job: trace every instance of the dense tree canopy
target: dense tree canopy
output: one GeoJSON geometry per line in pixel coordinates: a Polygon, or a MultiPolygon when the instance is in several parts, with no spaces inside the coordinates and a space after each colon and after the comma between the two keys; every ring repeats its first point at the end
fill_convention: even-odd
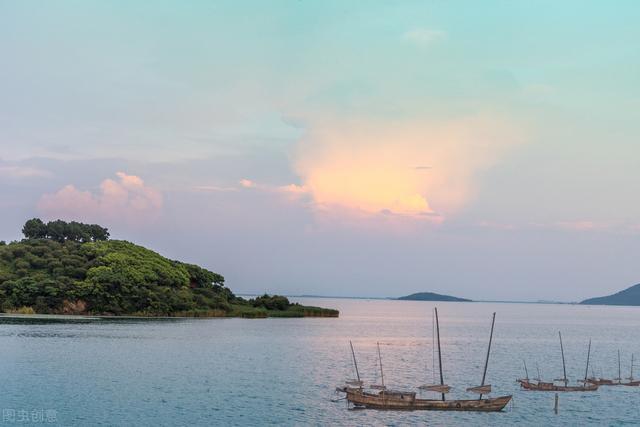
{"type": "Polygon", "coordinates": [[[101,241],[84,243],[43,239],[30,239],[0,247],[0,300],[4,310],[26,306],[33,307],[37,312],[50,313],[74,312],[81,306],[81,312],[119,314],[146,313],[151,314],[167,314],[179,311],[202,310],[228,310],[235,297],[224,285],[224,278],[220,275],[193,265],[169,260],[152,251],[125,241],[101,241]]]}
{"type": "Polygon", "coordinates": [[[74,221],[68,222],[57,220],[44,223],[40,218],[34,218],[27,221],[24,225],[22,232],[27,239],[51,239],[59,242],[70,241],[80,242],[101,241],[108,240],[109,236],[108,229],[96,224],[85,224],[74,221]]]}

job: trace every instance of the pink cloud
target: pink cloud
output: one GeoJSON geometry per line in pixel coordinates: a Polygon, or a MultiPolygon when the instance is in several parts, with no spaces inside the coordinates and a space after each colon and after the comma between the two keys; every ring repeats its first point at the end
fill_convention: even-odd
{"type": "Polygon", "coordinates": [[[38,203],[38,210],[48,218],[77,219],[88,221],[115,220],[122,220],[129,222],[141,223],[157,217],[163,205],[163,198],[161,192],[146,185],[140,177],[122,172],[116,173],[117,179],[105,179],[100,185],[99,191],[95,193],[80,190],[73,185],[67,185],[55,193],[42,195],[38,203]]]}
{"type": "Polygon", "coordinates": [[[293,161],[303,186],[317,205],[333,209],[338,206],[345,208],[341,212],[367,212],[373,215],[386,212],[406,217],[439,222],[463,210],[477,195],[478,175],[496,164],[506,150],[524,141],[521,130],[507,118],[493,115],[481,115],[442,121],[431,121],[415,119],[387,121],[329,119],[311,123],[300,143],[293,161]]]}
{"type": "Polygon", "coordinates": [[[239,182],[240,185],[245,188],[252,188],[256,187],[256,183],[248,179],[241,179],[239,182]]]}

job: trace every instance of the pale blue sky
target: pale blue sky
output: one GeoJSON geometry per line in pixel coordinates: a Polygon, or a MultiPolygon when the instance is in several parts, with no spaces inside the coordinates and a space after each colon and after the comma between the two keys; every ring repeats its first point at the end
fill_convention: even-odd
{"type": "Polygon", "coordinates": [[[633,256],[640,248],[640,143],[640,26],[640,4],[633,1],[338,2],[284,1],[268,2],[0,1],[0,208],[3,212],[0,239],[13,239],[25,218],[61,216],[103,222],[117,235],[144,243],[172,257],[199,262],[226,275],[235,291],[388,296],[423,290],[490,299],[579,299],[620,289],[640,281],[640,271],[633,256]],[[129,199],[115,199],[99,186],[111,178],[129,199]],[[143,178],[145,187],[131,187],[117,171],[143,178]]]}

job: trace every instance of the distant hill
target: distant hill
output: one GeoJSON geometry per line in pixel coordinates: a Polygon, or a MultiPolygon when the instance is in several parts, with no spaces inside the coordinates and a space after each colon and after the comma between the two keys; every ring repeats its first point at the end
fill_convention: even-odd
{"type": "Polygon", "coordinates": [[[617,305],[636,306],[640,306],[640,284],[637,284],[626,289],[611,295],[584,300],[579,304],[592,305],[617,305]]]}
{"type": "Polygon", "coordinates": [[[456,302],[468,302],[472,300],[446,295],[443,295],[435,293],[429,292],[421,292],[398,298],[398,300],[426,301],[433,301],[456,302]]]}

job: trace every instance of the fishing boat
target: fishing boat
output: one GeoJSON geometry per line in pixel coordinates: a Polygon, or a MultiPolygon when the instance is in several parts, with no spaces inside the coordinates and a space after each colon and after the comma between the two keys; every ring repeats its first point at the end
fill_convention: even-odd
{"type": "Polygon", "coordinates": [[[586,379],[584,384],[591,384],[601,386],[615,386],[622,385],[621,373],[621,369],[620,350],[616,353],[618,354],[618,374],[617,378],[612,379],[608,379],[600,377],[598,379],[592,372],[592,377],[586,379]]]}
{"type": "Polygon", "coordinates": [[[564,374],[563,379],[555,380],[552,382],[547,382],[541,381],[539,377],[536,382],[529,380],[525,362],[525,372],[526,378],[517,380],[524,390],[533,391],[571,392],[578,392],[597,391],[599,384],[594,384],[589,382],[588,374],[591,345],[591,339],[589,342],[586,367],[585,375],[582,385],[570,386],[568,383],[562,338],[560,331],[559,335],[564,374]],[[555,384],[556,381],[562,382],[562,385],[555,384]]]}
{"type": "Polygon", "coordinates": [[[442,366],[442,357],[437,309],[435,309],[435,328],[437,332],[437,342],[440,378],[440,384],[419,386],[420,390],[441,393],[441,399],[425,399],[417,397],[414,391],[400,391],[388,390],[384,383],[384,376],[380,348],[378,342],[378,355],[382,385],[369,387],[377,391],[370,391],[366,390],[360,378],[355,354],[352,343],[350,343],[354,365],[357,377],[357,386],[347,383],[346,386],[337,388],[336,391],[345,393],[347,401],[355,407],[385,410],[428,410],[497,412],[503,410],[512,398],[511,395],[492,398],[482,398],[482,395],[491,393],[491,385],[485,384],[487,370],[495,321],[495,312],[493,316],[490,337],[481,385],[476,387],[467,388],[467,391],[480,394],[478,399],[453,400],[446,400],[446,395],[451,389],[444,381],[442,366]]]}
{"type": "Polygon", "coordinates": [[[602,378],[597,378],[592,376],[586,380],[586,383],[601,386],[614,386],[621,385],[621,383],[615,381],[610,379],[602,378]]]}
{"type": "Polygon", "coordinates": [[[601,386],[640,386],[640,380],[634,380],[633,375],[634,356],[632,353],[631,362],[631,368],[630,377],[626,378],[630,381],[628,382],[624,382],[621,373],[621,365],[620,350],[618,350],[618,375],[616,378],[612,379],[596,378],[592,376],[592,378],[589,378],[585,381],[590,384],[595,384],[601,386]]]}
{"type": "Polygon", "coordinates": [[[621,383],[621,385],[626,386],[640,386],[640,380],[635,380],[633,376],[634,359],[634,355],[632,353],[631,360],[630,377],[628,377],[629,382],[623,383],[621,383]]]}

